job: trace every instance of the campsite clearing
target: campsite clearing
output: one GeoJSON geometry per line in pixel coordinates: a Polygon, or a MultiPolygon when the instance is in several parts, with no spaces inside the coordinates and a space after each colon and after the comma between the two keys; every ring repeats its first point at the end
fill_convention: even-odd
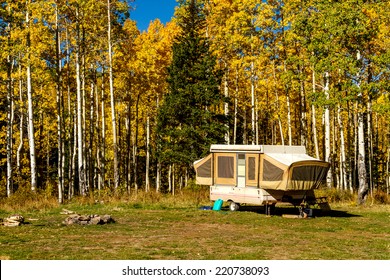
{"type": "MultiPolygon", "coordinates": [[[[196,207],[170,208],[169,209],[141,207],[137,204],[120,203],[115,205],[93,205],[89,206],[67,205],[68,209],[84,215],[91,213],[108,214],[112,215],[116,222],[112,224],[82,226],[78,225],[66,226],[61,223],[67,217],[61,214],[61,208],[42,211],[21,212],[28,223],[18,227],[0,227],[0,254],[2,259],[109,259],[192,259],[196,260],[211,259],[342,259],[390,259],[390,205],[367,206],[363,207],[332,205],[332,211],[325,216],[309,219],[284,219],[282,214],[295,214],[298,209],[291,207],[277,208],[274,216],[268,217],[263,214],[264,207],[242,207],[238,212],[230,212],[226,206],[220,211],[210,211],[200,210],[196,207]]],[[[11,214],[0,210],[0,218],[11,214]]]]}

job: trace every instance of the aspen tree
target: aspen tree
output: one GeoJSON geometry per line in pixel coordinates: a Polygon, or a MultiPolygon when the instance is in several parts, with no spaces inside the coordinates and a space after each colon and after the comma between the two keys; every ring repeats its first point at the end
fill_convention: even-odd
{"type": "MultiPolygon", "coordinates": [[[[16,158],[17,170],[20,177],[21,171],[21,155],[23,147],[24,139],[24,128],[23,130],[24,124],[24,119],[25,115],[24,108],[23,91],[22,87],[23,81],[22,76],[22,64],[20,63],[18,68],[19,80],[19,101],[20,107],[19,112],[20,116],[19,131],[19,143],[16,154],[16,158]]],[[[19,53],[19,61],[21,55],[19,53]]]]}
{"type": "MultiPolygon", "coordinates": [[[[84,157],[84,140],[83,121],[84,111],[82,89],[80,68],[81,62],[81,43],[80,24],[79,19],[76,23],[76,40],[77,38],[75,54],[76,52],[76,62],[75,60],[76,68],[76,74],[77,96],[77,153],[78,163],[79,185],[79,191],[81,195],[85,196],[87,193],[86,178],[85,174],[84,157]]],[[[76,8],[76,17],[79,18],[80,16],[79,9],[79,5],[76,8]]]]}
{"type": "MultiPolygon", "coordinates": [[[[14,114],[13,89],[13,81],[12,77],[13,67],[13,62],[10,53],[8,53],[7,58],[7,138],[6,136],[7,142],[7,166],[6,187],[7,197],[10,197],[13,192],[13,180],[14,182],[13,173],[13,129],[14,114]]],[[[7,32],[8,52],[10,52],[11,28],[11,24],[10,21],[7,25],[7,32]]]]}
{"type": "MultiPolygon", "coordinates": [[[[312,123],[313,143],[315,150],[315,154],[317,159],[321,158],[320,157],[319,151],[317,134],[316,117],[316,108],[314,103],[313,101],[312,108],[312,123]]],[[[314,95],[316,92],[316,75],[314,67],[313,66],[312,73],[312,94],[314,95]]]]}
{"type": "MultiPolygon", "coordinates": [[[[325,161],[330,162],[331,162],[331,137],[330,130],[331,132],[330,121],[330,114],[329,105],[325,105],[324,121],[325,139],[325,161]]],[[[330,97],[329,90],[329,85],[330,81],[329,72],[325,72],[324,78],[325,80],[324,92],[326,100],[327,101],[329,102],[330,97]]],[[[327,174],[326,183],[327,181],[327,185],[330,189],[332,186],[332,169],[330,168],[327,174]]]]}
{"type": "Polygon", "coordinates": [[[34,121],[34,111],[32,93],[31,68],[30,53],[31,49],[30,32],[30,17],[29,17],[31,1],[27,0],[26,3],[26,18],[27,40],[27,57],[26,68],[27,88],[28,110],[28,135],[29,141],[30,159],[31,181],[31,190],[35,191],[37,187],[37,174],[36,157],[35,144],[34,121]]]}
{"type": "MultiPolygon", "coordinates": [[[[360,205],[365,202],[368,190],[367,177],[366,163],[365,148],[366,150],[365,141],[366,143],[364,132],[364,125],[363,112],[358,109],[357,121],[358,123],[358,133],[357,137],[358,141],[358,156],[357,160],[358,176],[358,201],[360,205]]],[[[359,72],[357,76],[358,93],[357,100],[358,104],[358,108],[363,105],[363,99],[360,82],[361,78],[359,72]]],[[[361,55],[360,50],[357,50],[356,57],[357,61],[361,61],[362,59],[361,55]]],[[[360,73],[360,68],[359,71],[360,73]]]]}
{"type": "Polygon", "coordinates": [[[149,175],[150,157],[150,118],[151,117],[147,116],[146,125],[146,159],[145,178],[145,191],[148,192],[150,191],[150,180],[149,175]]]}
{"type": "Polygon", "coordinates": [[[113,71],[112,52],[111,29],[111,13],[110,0],[107,0],[107,28],[108,42],[107,40],[108,46],[108,58],[109,66],[108,64],[109,72],[109,84],[110,96],[111,114],[112,128],[113,138],[114,160],[114,186],[116,190],[119,185],[119,180],[118,157],[118,151],[117,130],[115,105],[114,90],[113,71]]]}
{"type": "Polygon", "coordinates": [[[63,134],[62,136],[63,130],[62,107],[62,101],[61,78],[61,64],[60,51],[61,53],[60,45],[59,18],[58,1],[56,1],[55,14],[55,26],[56,48],[56,91],[57,113],[57,125],[58,161],[57,159],[58,164],[57,168],[58,174],[58,199],[59,203],[63,203],[64,199],[63,194],[64,196],[64,155],[63,134]]]}

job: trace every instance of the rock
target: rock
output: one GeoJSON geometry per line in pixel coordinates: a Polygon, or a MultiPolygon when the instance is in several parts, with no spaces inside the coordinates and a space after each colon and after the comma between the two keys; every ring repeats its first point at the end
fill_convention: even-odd
{"type": "Polygon", "coordinates": [[[61,212],[60,213],[60,214],[67,215],[71,214],[75,214],[75,212],[70,210],[68,210],[64,208],[63,208],[61,212]]]}
{"type": "Polygon", "coordinates": [[[114,223],[115,222],[113,218],[109,215],[104,215],[102,218],[103,223],[108,223],[106,224],[110,223],[114,223]]]}
{"type": "Polygon", "coordinates": [[[71,225],[75,223],[74,220],[70,219],[67,219],[62,223],[66,225],[71,225]]]}
{"type": "Polygon", "coordinates": [[[68,225],[76,224],[80,221],[78,219],[79,215],[75,214],[77,215],[71,215],[66,218],[63,223],[63,224],[68,225]]]}
{"type": "Polygon", "coordinates": [[[90,221],[91,219],[92,218],[88,215],[80,215],[78,218],[79,221],[90,221]]]}
{"type": "Polygon", "coordinates": [[[102,224],[104,223],[100,217],[101,216],[99,216],[91,218],[90,223],[90,224],[95,225],[102,224]]]}
{"type": "Polygon", "coordinates": [[[73,214],[69,216],[63,221],[63,224],[68,225],[78,224],[79,225],[100,225],[104,224],[113,223],[115,222],[113,218],[109,215],[100,216],[95,214],[96,215],[83,215],[73,214]]]}

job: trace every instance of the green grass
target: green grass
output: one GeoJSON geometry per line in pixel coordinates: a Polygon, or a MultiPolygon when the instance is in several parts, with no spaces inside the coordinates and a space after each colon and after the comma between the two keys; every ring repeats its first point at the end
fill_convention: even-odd
{"type": "MultiPolygon", "coordinates": [[[[297,214],[299,210],[285,206],[276,209],[275,215],[267,218],[262,207],[243,207],[237,212],[229,212],[226,207],[220,212],[199,210],[199,200],[193,201],[161,196],[153,203],[141,200],[114,201],[102,203],[94,203],[83,201],[76,201],[60,207],[25,207],[16,212],[25,216],[27,224],[14,228],[0,227],[0,259],[94,259],[116,260],[127,259],[192,259],[196,260],[229,259],[296,259],[301,260],[336,259],[390,259],[390,205],[354,206],[339,203],[331,205],[333,210],[325,215],[309,219],[285,219],[282,214],[297,214]],[[67,216],[59,214],[63,207],[81,214],[110,214],[117,222],[113,224],[91,226],[65,226],[61,223],[67,216]]],[[[0,218],[4,218],[10,214],[15,213],[15,209],[0,206],[0,218]]]]}

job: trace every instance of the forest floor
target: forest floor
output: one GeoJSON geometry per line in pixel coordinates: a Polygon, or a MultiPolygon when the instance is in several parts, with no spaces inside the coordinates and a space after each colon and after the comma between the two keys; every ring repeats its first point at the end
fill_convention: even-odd
{"type": "MultiPolygon", "coordinates": [[[[169,205],[165,207],[161,204],[145,205],[137,203],[119,202],[88,204],[72,203],[59,207],[44,209],[29,209],[17,213],[25,216],[25,224],[17,227],[0,226],[0,259],[35,260],[122,260],[126,259],[183,260],[225,260],[229,259],[258,260],[338,260],[342,259],[363,260],[390,260],[390,205],[353,206],[344,204],[331,204],[332,210],[317,217],[305,219],[301,218],[293,219],[285,218],[286,214],[298,215],[298,208],[285,206],[277,207],[272,216],[264,215],[264,207],[241,207],[239,211],[231,212],[224,206],[221,211],[200,210],[198,206],[169,205]],[[63,208],[85,215],[97,214],[101,215],[108,214],[112,216],[116,223],[101,225],[73,225],[67,226],[62,223],[67,216],[61,213],[63,208]]],[[[15,213],[0,206],[0,219],[15,213]]]]}

